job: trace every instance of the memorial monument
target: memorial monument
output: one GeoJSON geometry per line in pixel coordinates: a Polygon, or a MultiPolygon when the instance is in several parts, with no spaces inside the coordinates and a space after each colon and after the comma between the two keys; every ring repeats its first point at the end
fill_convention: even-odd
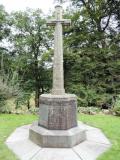
{"type": "Polygon", "coordinates": [[[101,154],[111,147],[111,143],[105,136],[100,129],[89,126],[81,122],[77,123],[77,118],[76,113],[77,103],[76,96],[72,94],[66,94],[64,89],[63,66],[63,44],[62,29],[64,25],[70,25],[70,20],[62,19],[62,8],[59,4],[54,8],[56,9],[55,14],[55,19],[48,21],[48,25],[55,26],[55,42],[54,51],[53,74],[53,83],[52,92],[49,94],[44,94],[40,96],[40,100],[39,102],[40,106],[39,121],[35,122],[31,125],[22,126],[18,128],[7,138],[6,143],[9,148],[18,156],[18,159],[25,160],[54,160],[63,160],[61,159],[68,160],[94,160],[101,154]]]}
{"type": "Polygon", "coordinates": [[[50,94],[44,94],[40,96],[39,105],[40,109],[39,116],[39,121],[34,123],[31,127],[29,132],[29,136],[30,140],[39,145],[43,147],[69,148],[72,147],[78,144],[86,139],[85,130],[80,127],[77,123],[77,99],[75,95],[73,94],[67,94],[65,93],[64,84],[64,80],[63,59],[63,26],[69,26],[71,22],[71,20],[62,18],[62,9],[61,5],[57,5],[55,8],[55,19],[50,20],[46,23],[50,26],[55,26],[54,43],[54,51],[53,72],[53,85],[52,90],[50,94]]]}

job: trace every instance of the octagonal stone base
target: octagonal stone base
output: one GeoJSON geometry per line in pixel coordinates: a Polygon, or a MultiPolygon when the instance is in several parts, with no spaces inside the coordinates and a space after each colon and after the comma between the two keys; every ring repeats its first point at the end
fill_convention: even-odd
{"type": "MultiPolygon", "coordinates": [[[[9,148],[10,149],[16,154],[18,158],[16,159],[25,160],[64,160],[96,160],[102,153],[107,151],[111,146],[111,144],[110,142],[103,133],[100,129],[92,127],[82,123],[83,122],[79,122],[81,128],[86,130],[86,140],[81,143],[80,144],[75,146],[72,148],[44,148],[37,145],[31,141],[29,139],[29,130],[31,127],[31,125],[28,125],[22,126],[18,128],[7,138],[6,143],[9,148]]],[[[9,157],[5,157],[6,159],[8,158],[9,160],[9,157]]]]}
{"type": "Polygon", "coordinates": [[[79,124],[77,127],[76,127],[66,130],[49,130],[40,126],[38,126],[38,122],[34,122],[30,128],[29,135],[29,139],[35,143],[36,144],[42,147],[59,148],[70,148],[76,145],[85,140],[86,140],[86,138],[85,129],[81,128],[79,124]]]}
{"type": "Polygon", "coordinates": [[[39,106],[40,110],[40,114],[39,112],[40,118],[38,124],[38,125],[48,129],[51,130],[66,130],[77,126],[77,116],[76,112],[77,104],[77,99],[75,95],[73,94],[54,95],[51,94],[44,94],[40,96],[40,102],[39,106]]]}

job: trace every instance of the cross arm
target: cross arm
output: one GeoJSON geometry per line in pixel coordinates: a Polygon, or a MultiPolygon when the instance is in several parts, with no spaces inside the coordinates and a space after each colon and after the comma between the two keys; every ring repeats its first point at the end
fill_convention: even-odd
{"type": "Polygon", "coordinates": [[[50,19],[52,20],[47,20],[47,25],[50,26],[55,26],[56,22],[56,20],[54,19],[50,19]]]}
{"type": "Polygon", "coordinates": [[[71,20],[69,19],[62,19],[62,24],[65,26],[70,26],[71,24],[71,20]]]}
{"type": "Polygon", "coordinates": [[[47,20],[47,25],[51,26],[55,26],[57,22],[58,23],[59,22],[65,26],[69,26],[71,24],[71,20],[70,19],[66,19],[58,20],[53,19],[51,20],[47,20]]]}

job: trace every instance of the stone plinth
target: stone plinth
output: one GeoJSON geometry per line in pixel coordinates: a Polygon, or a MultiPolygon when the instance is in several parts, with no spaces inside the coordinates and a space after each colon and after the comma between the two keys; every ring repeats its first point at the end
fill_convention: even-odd
{"type": "Polygon", "coordinates": [[[38,126],[38,122],[34,122],[30,128],[29,133],[29,139],[36,144],[42,147],[59,148],[70,148],[76,145],[85,140],[86,140],[86,138],[85,129],[81,128],[79,125],[76,127],[66,130],[49,130],[43,127],[38,126]]]}
{"type": "Polygon", "coordinates": [[[43,147],[58,148],[70,148],[78,144],[86,139],[85,129],[79,127],[81,126],[77,125],[77,116],[76,111],[77,103],[76,96],[71,94],[58,95],[44,94],[40,96],[40,114],[39,112],[40,117],[38,122],[33,123],[33,124],[30,128],[29,135],[29,139],[35,143],[36,144],[43,147]]]}
{"type": "Polygon", "coordinates": [[[72,94],[56,95],[46,94],[44,94],[40,96],[40,118],[38,124],[38,125],[46,128],[50,130],[66,130],[77,126],[77,120],[76,111],[77,103],[76,96],[72,94]]]}

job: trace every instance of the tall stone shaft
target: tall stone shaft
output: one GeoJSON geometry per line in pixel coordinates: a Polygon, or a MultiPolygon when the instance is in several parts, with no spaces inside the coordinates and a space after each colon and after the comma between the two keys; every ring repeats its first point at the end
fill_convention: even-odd
{"type": "Polygon", "coordinates": [[[65,93],[64,88],[64,78],[63,74],[64,76],[63,65],[63,41],[62,32],[63,34],[61,19],[62,21],[62,8],[61,6],[57,6],[56,9],[56,17],[55,17],[58,21],[55,26],[54,44],[54,55],[53,70],[53,85],[52,94],[63,94],[65,93]]]}
{"type": "Polygon", "coordinates": [[[54,43],[54,53],[53,70],[53,83],[52,94],[57,95],[61,95],[65,93],[64,86],[64,77],[63,60],[63,25],[68,25],[70,24],[70,20],[64,19],[62,19],[62,7],[59,5],[58,4],[55,8],[55,19],[48,21],[48,25],[50,25],[55,26],[54,43]]]}

